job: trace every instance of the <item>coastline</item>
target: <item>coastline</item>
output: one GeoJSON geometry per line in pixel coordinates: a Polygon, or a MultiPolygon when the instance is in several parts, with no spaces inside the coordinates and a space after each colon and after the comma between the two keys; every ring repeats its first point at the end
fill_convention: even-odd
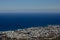
{"type": "Polygon", "coordinates": [[[49,25],[46,27],[33,27],[24,29],[20,29],[12,31],[8,31],[0,32],[0,34],[2,34],[9,38],[24,39],[29,39],[34,40],[32,39],[36,40],[34,39],[38,40],[36,39],[40,37],[43,39],[52,39],[50,40],[55,39],[60,36],[60,25],[49,25]]]}

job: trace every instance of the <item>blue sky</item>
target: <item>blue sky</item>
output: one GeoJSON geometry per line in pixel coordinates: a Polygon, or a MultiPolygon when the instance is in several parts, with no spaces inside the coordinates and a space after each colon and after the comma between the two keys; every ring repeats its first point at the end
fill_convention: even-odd
{"type": "Polygon", "coordinates": [[[0,0],[0,11],[9,11],[7,10],[12,11],[12,10],[15,11],[21,11],[22,9],[22,11],[35,10],[54,10],[52,11],[56,10],[60,11],[60,0],[0,0]]]}

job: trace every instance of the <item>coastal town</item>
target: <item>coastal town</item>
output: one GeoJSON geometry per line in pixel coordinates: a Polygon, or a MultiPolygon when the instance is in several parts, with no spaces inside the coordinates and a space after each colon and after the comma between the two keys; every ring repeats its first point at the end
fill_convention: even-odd
{"type": "Polygon", "coordinates": [[[34,27],[22,29],[18,29],[13,31],[1,31],[0,34],[0,40],[60,40],[60,25],[49,25],[45,27],[34,27]]]}

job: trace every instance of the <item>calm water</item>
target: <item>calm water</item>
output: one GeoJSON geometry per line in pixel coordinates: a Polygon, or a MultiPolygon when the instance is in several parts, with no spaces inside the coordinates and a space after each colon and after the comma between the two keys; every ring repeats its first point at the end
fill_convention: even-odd
{"type": "Polygon", "coordinates": [[[25,13],[26,14],[22,13],[21,14],[19,13],[14,13],[16,14],[12,13],[13,14],[3,13],[4,14],[0,13],[0,31],[11,30],[15,30],[21,28],[21,29],[31,27],[41,26],[46,25],[52,24],[53,25],[60,25],[60,13],[34,13],[36,14],[32,13],[31,14],[25,13]]]}

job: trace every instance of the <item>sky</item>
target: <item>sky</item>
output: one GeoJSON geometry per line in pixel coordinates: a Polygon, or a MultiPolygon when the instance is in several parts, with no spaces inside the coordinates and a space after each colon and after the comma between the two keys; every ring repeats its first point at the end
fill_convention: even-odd
{"type": "Polygon", "coordinates": [[[52,11],[60,11],[60,0],[0,0],[0,12],[21,12],[32,11],[30,12],[34,11],[32,12],[37,11],[37,12],[44,11],[49,11],[47,10],[52,11]]]}

